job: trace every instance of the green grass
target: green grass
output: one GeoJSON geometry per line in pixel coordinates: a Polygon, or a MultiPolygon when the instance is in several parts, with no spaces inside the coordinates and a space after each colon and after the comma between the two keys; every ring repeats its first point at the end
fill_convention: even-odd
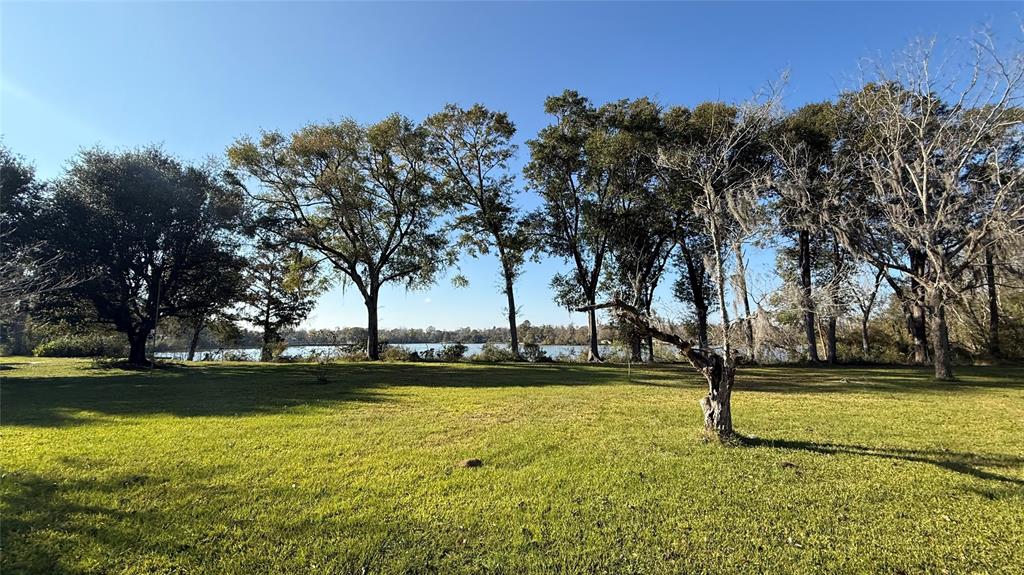
{"type": "Polygon", "coordinates": [[[745,369],[740,372],[734,399],[735,426],[749,439],[739,446],[710,445],[701,440],[701,381],[683,365],[632,371],[612,366],[344,364],[329,367],[328,384],[317,384],[312,365],[215,364],[142,372],[95,368],[88,361],[5,358],[0,399],[3,573],[548,573],[1023,573],[1024,557],[1024,368],[962,368],[958,383],[934,383],[925,368],[745,369]],[[481,457],[481,468],[460,468],[461,459],[481,457]]]}

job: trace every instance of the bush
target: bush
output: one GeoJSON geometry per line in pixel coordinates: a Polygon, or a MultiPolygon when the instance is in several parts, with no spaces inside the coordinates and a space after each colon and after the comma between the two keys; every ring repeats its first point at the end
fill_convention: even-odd
{"type": "Polygon", "coordinates": [[[514,353],[508,348],[503,345],[488,342],[484,343],[480,352],[472,358],[473,361],[486,362],[490,363],[495,362],[507,362],[516,360],[514,353]]]}
{"type": "MultiPolygon", "coordinates": [[[[226,350],[217,358],[219,361],[238,362],[242,362],[253,361],[252,357],[243,351],[239,350],[226,350]]],[[[205,355],[204,360],[210,357],[210,353],[205,355]]]]}
{"type": "Polygon", "coordinates": [[[539,345],[535,343],[525,343],[522,348],[522,355],[527,361],[534,362],[549,362],[553,361],[539,345]]]}
{"type": "Polygon", "coordinates": [[[442,361],[447,362],[458,362],[464,357],[468,349],[464,344],[456,342],[454,343],[444,345],[438,354],[438,358],[442,361]]]}
{"type": "Polygon", "coordinates": [[[128,355],[128,346],[120,334],[82,334],[78,335],[63,335],[40,344],[34,348],[33,355],[40,357],[123,357],[128,355]]]}
{"type": "Polygon", "coordinates": [[[396,362],[403,362],[414,361],[418,358],[414,352],[405,347],[388,345],[380,354],[380,359],[383,361],[396,362]]]}

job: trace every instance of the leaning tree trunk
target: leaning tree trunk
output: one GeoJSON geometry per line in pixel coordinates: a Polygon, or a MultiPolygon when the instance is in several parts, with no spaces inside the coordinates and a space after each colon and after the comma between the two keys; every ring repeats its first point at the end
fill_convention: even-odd
{"type": "Polygon", "coordinates": [[[866,313],[861,320],[861,341],[862,349],[865,359],[868,357],[869,351],[869,319],[866,313]]]}
{"type": "Polygon", "coordinates": [[[700,402],[704,417],[704,428],[706,437],[719,440],[730,440],[735,434],[733,427],[731,413],[731,397],[735,376],[735,368],[730,361],[712,351],[694,348],[690,341],[684,340],[677,335],[665,332],[650,323],[649,318],[644,315],[635,307],[615,298],[610,302],[588,306],[578,310],[583,311],[602,309],[611,309],[621,319],[630,323],[640,332],[655,339],[671,344],[681,351],[691,365],[703,375],[708,385],[708,393],[700,402]]]}
{"type": "Polygon", "coordinates": [[[837,364],[837,319],[834,317],[829,317],[827,321],[826,330],[826,360],[828,364],[837,364]]]}
{"type": "Polygon", "coordinates": [[[193,333],[190,342],[187,357],[187,361],[194,361],[194,359],[199,340],[203,327],[203,321],[198,321],[193,329],[193,333]]]}

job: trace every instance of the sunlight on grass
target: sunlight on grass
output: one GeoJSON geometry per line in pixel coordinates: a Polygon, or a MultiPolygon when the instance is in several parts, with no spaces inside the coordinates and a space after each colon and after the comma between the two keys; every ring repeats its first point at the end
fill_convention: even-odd
{"type": "Polygon", "coordinates": [[[546,365],[339,364],[330,366],[326,384],[318,384],[312,365],[210,364],[145,372],[95,368],[87,361],[2,358],[2,457],[3,573],[312,572],[569,572],[578,573],[779,572],[1017,572],[1024,541],[1024,368],[963,368],[958,383],[933,383],[924,368],[832,369],[752,368],[740,372],[733,406],[742,444],[726,447],[701,442],[700,379],[682,365],[626,371],[614,366],[546,365]],[[482,468],[462,468],[466,458],[482,458],[482,468]]]}

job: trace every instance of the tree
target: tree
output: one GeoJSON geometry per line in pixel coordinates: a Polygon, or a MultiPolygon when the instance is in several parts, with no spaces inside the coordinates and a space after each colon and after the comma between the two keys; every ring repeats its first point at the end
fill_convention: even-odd
{"type": "Polygon", "coordinates": [[[275,346],[283,342],[282,331],[300,324],[315,307],[318,297],[326,287],[326,283],[320,276],[317,263],[298,250],[269,245],[263,245],[256,248],[243,275],[246,287],[244,297],[244,307],[239,317],[260,329],[262,333],[262,340],[260,362],[273,359],[275,346]]]}
{"type": "MultiPolygon", "coordinates": [[[[655,291],[676,245],[678,235],[677,226],[683,217],[667,201],[669,197],[658,175],[656,160],[658,146],[663,136],[660,107],[648,98],[633,100],[620,100],[601,107],[598,111],[604,119],[605,129],[600,133],[602,161],[612,167],[609,171],[609,184],[611,191],[611,209],[607,218],[595,221],[593,225],[604,225],[608,244],[609,261],[605,267],[604,291],[614,295],[650,315],[655,291]]],[[[630,322],[621,322],[630,345],[632,361],[642,361],[642,340],[646,339],[649,361],[654,362],[653,336],[632,328],[630,322]]]]}
{"type": "Polygon", "coordinates": [[[47,248],[63,255],[57,260],[63,273],[87,279],[66,291],[71,297],[87,303],[99,322],[110,324],[129,338],[129,362],[136,365],[145,364],[146,340],[162,317],[189,315],[203,299],[199,293],[217,280],[221,271],[235,268],[241,195],[207,167],[184,164],[156,148],[149,147],[120,153],[97,149],[82,151],[72,162],[65,176],[56,184],[51,205],[44,217],[48,222],[46,233],[47,248]]]}
{"type": "Polygon", "coordinates": [[[574,91],[568,90],[557,96],[549,97],[545,103],[545,112],[555,117],[555,123],[542,129],[535,139],[528,141],[530,160],[524,170],[530,188],[541,196],[544,205],[531,216],[537,226],[541,248],[550,254],[572,262],[572,273],[557,274],[552,281],[557,301],[570,309],[586,307],[589,337],[588,361],[600,361],[596,303],[602,271],[609,248],[609,225],[614,213],[614,172],[620,166],[610,159],[606,146],[608,129],[607,118],[586,99],[574,91]]]}
{"type": "Polygon", "coordinates": [[[487,254],[492,250],[496,253],[501,267],[510,333],[510,348],[516,358],[521,358],[517,328],[514,284],[520,274],[527,254],[533,247],[534,238],[527,221],[513,203],[516,191],[514,177],[508,172],[508,162],[517,151],[511,140],[515,133],[515,126],[504,113],[493,112],[478,104],[466,110],[449,103],[442,112],[430,116],[425,123],[430,136],[432,158],[443,176],[440,185],[446,200],[460,210],[452,225],[460,232],[458,244],[467,249],[470,255],[487,254]]]}
{"type": "Polygon", "coordinates": [[[812,289],[812,244],[825,228],[824,211],[831,190],[842,183],[845,176],[840,156],[835,153],[839,131],[838,114],[834,105],[828,102],[807,105],[794,111],[783,120],[768,140],[773,156],[772,187],[775,197],[772,207],[777,219],[777,229],[794,240],[799,283],[802,291],[803,320],[807,346],[806,356],[809,361],[818,362],[815,309],[812,289]]]}
{"type": "Polygon", "coordinates": [[[875,306],[882,283],[884,270],[877,270],[870,280],[859,276],[851,285],[851,295],[860,313],[861,341],[861,349],[866,359],[870,351],[869,330],[869,323],[872,312],[875,306]]]}
{"type": "Polygon", "coordinates": [[[287,137],[277,132],[265,132],[257,142],[244,137],[227,150],[232,165],[260,183],[260,190],[252,195],[267,212],[259,224],[283,243],[300,246],[322,255],[345,280],[357,287],[367,309],[367,358],[379,360],[378,302],[382,286],[398,282],[411,289],[429,285],[449,260],[445,252],[447,240],[435,225],[442,206],[433,188],[434,178],[430,171],[426,131],[400,115],[393,115],[378,123],[366,126],[349,119],[336,123],[312,124],[287,137]]]}
{"type": "Polygon", "coordinates": [[[242,271],[245,262],[240,258],[232,259],[214,259],[204,263],[209,267],[207,271],[194,274],[199,284],[189,291],[189,301],[183,306],[186,310],[180,318],[182,324],[190,333],[189,343],[186,360],[193,362],[202,332],[212,322],[220,320],[231,322],[234,318],[230,309],[242,300],[245,290],[245,280],[242,271]]]}
{"type": "Polygon", "coordinates": [[[40,214],[44,208],[46,186],[36,179],[33,167],[0,142],[0,279],[0,318],[3,322],[3,340],[7,352],[22,356],[29,351],[25,335],[25,325],[28,318],[29,302],[41,295],[70,287],[76,283],[76,278],[59,273],[56,266],[60,253],[47,253],[40,234],[40,214]]]}
{"type": "Polygon", "coordinates": [[[931,69],[933,45],[920,45],[891,70],[879,69],[874,79],[856,92],[847,95],[849,111],[859,129],[851,141],[858,161],[857,168],[864,176],[863,195],[838,217],[837,231],[850,249],[878,266],[910,277],[919,286],[931,315],[931,336],[936,379],[953,379],[946,312],[950,301],[957,297],[956,286],[966,269],[980,259],[996,237],[1019,235],[1024,229],[1024,196],[1021,192],[1022,102],[1024,79],[1024,57],[1002,58],[989,36],[975,37],[968,78],[951,78],[931,69]],[[911,253],[910,265],[894,247],[902,246],[911,253]]]}
{"type": "Polygon", "coordinates": [[[683,231],[680,235],[678,254],[676,258],[676,267],[680,268],[680,273],[673,287],[673,293],[678,300],[692,306],[697,347],[706,350],[709,344],[708,329],[708,314],[715,309],[715,288],[705,263],[705,255],[711,255],[711,244],[709,238],[695,229],[696,225],[683,225],[683,231]]]}
{"type": "Polygon", "coordinates": [[[732,354],[729,336],[730,323],[726,297],[726,251],[742,237],[744,227],[749,227],[758,188],[767,176],[767,165],[751,157],[760,155],[761,138],[772,123],[774,102],[737,107],[713,102],[701,104],[692,111],[684,108],[672,108],[666,112],[665,120],[669,134],[659,153],[659,164],[687,186],[677,186],[677,203],[687,206],[696,215],[702,231],[710,241],[713,284],[717,292],[718,305],[722,318],[722,348],[726,359],[732,354]]]}
{"type": "Polygon", "coordinates": [[[691,342],[658,326],[653,319],[635,307],[617,298],[607,302],[579,308],[579,312],[591,309],[609,309],[622,320],[628,322],[644,334],[673,345],[680,351],[690,364],[704,376],[708,384],[708,393],[700,402],[704,415],[705,432],[708,437],[720,440],[728,440],[734,438],[731,413],[731,393],[735,376],[735,363],[712,351],[696,348],[691,342]]]}

